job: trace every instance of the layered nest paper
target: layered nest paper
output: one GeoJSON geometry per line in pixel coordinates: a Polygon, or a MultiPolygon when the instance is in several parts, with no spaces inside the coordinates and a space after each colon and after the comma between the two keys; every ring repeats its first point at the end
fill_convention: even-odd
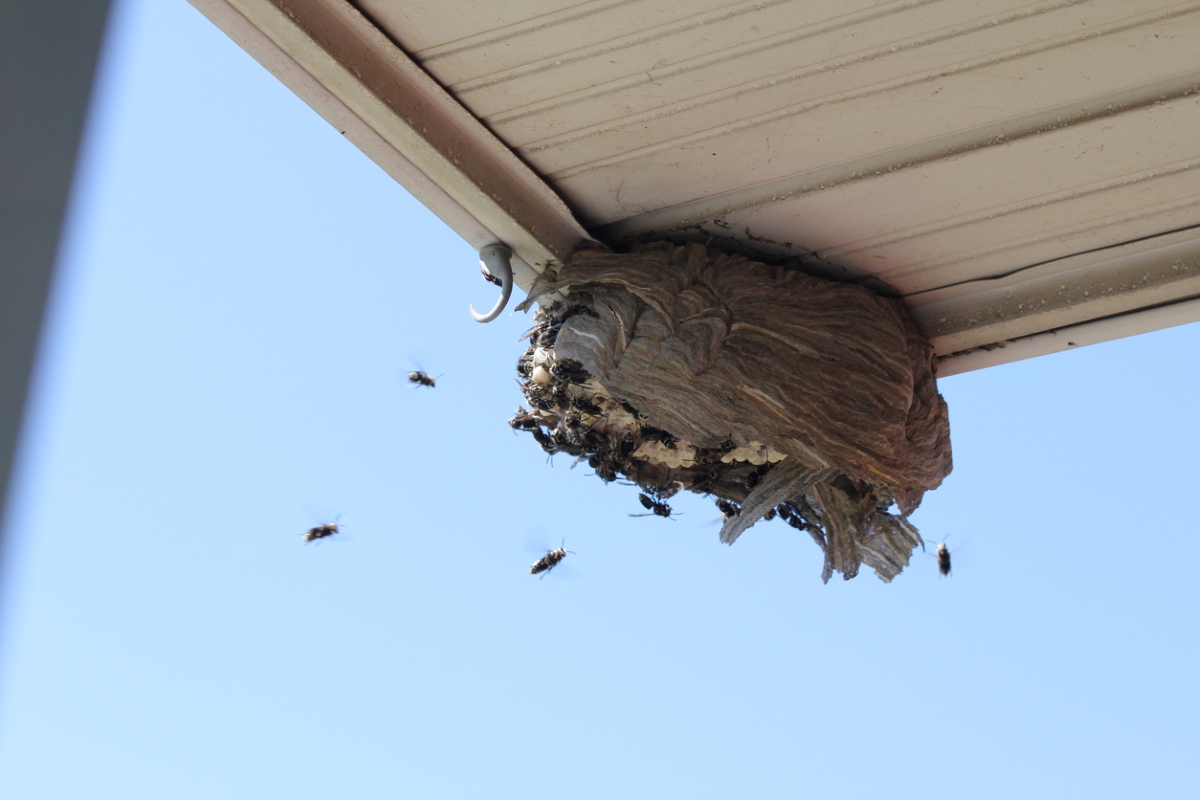
{"type": "Polygon", "coordinates": [[[759,519],[777,516],[811,536],[825,554],[823,581],[837,571],[849,580],[865,562],[886,582],[903,570],[922,538],[907,517],[952,469],[947,408],[936,387],[933,351],[901,303],[860,286],[839,283],[694,245],[642,245],[629,253],[580,251],[555,273],[543,273],[520,308],[540,304],[518,372],[530,409],[520,408],[510,424],[533,434],[543,449],[584,458],[606,482],[623,477],[642,488],[644,505],[662,515],[670,497],[683,490],[713,497],[725,517],[720,540],[730,544],[759,519]]]}

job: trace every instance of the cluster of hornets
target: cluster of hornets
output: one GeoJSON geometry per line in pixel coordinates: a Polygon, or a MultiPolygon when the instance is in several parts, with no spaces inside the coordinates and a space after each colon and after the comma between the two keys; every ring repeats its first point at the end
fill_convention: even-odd
{"type": "MultiPolygon", "coordinates": [[[[302,535],[302,541],[306,544],[316,542],[339,534],[342,526],[335,520],[334,522],[324,523],[311,528],[302,535]]],[[[407,379],[412,388],[436,388],[436,378],[421,370],[415,370],[408,373],[407,379]]]]}
{"type": "MultiPolygon", "coordinates": [[[[586,306],[567,304],[538,310],[533,328],[524,336],[529,345],[517,364],[518,381],[529,407],[520,406],[508,422],[515,431],[528,432],[550,457],[559,454],[575,457],[571,468],[585,461],[605,483],[617,481],[639,487],[638,500],[644,511],[629,516],[673,519],[676,515],[668,501],[683,489],[712,498],[724,521],[740,513],[743,501],[784,455],[758,442],[741,445],[731,440],[710,448],[697,447],[649,424],[646,416],[624,400],[611,396],[580,362],[554,356],[556,339],[564,323],[575,315],[596,313],[586,306]]],[[[815,538],[822,537],[817,514],[803,499],[785,502],[770,510],[763,519],[778,518],[815,538]]],[[[950,575],[950,550],[942,543],[937,546],[936,560],[941,574],[950,575]]],[[[560,547],[534,566],[533,574],[556,564],[568,553],[560,547]]]]}
{"type": "MultiPolygon", "coordinates": [[[[574,551],[565,550],[565,541],[560,547],[549,550],[530,567],[529,574],[544,577],[565,558],[567,554],[574,554],[574,551]]],[[[314,526],[301,535],[302,541],[306,544],[316,542],[331,537],[340,533],[342,526],[335,521],[314,526]]],[[[407,380],[415,388],[436,388],[436,378],[421,370],[415,370],[408,373],[407,380]]]]}
{"type": "MultiPolygon", "coordinates": [[[[783,456],[758,443],[741,446],[730,440],[715,448],[700,448],[681,442],[668,432],[645,424],[646,417],[628,403],[610,396],[579,362],[554,358],[554,344],[564,321],[577,314],[595,314],[586,306],[568,305],[538,311],[534,326],[524,337],[530,343],[517,364],[518,382],[530,408],[519,407],[508,423],[516,431],[529,432],[550,458],[560,453],[576,457],[572,468],[584,460],[605,483],[618,481],[639,487],[638,499],[645,513],[632,513],[631,518],[656,516],[672,520],[676,515],[667,501],[683,489],[712,497],[724,521],[741,512],[740,504],[783,456]]],[[[780,519],[815,538],[821,536],[816,513],[802,500],[785,502],[770,510],[763,519],[780,519]]],[[[565,543],[548,551],[530,567],[529,574],[544,577],[574,551],[565,550],[565,543]]],[[[341,527],[335,522],[315,526],[303,534],[305,544],[336,535],[341,527]]],[[[940,574],[951,575],[951,551],[943,541],[937,545],[935,556],[940,574]]],[[[415,388],[436,388],[436,379],[422,370],[408,372],[408,382],[415,388]]]]}
{"type": "MultiPolygon", "coordinates": [[[[667,432],[643,423],[646,418],[626,402],[611,398],[577,361],[553,358],[553,345],[564,321],[577,313],[595,313],[579,305],[556,315],[544,310],[538,312],[536,326],[525,336],[530,345],[517,363],[518,380],[530,408],[519,407],[509,423],[514,430],[528,432],[550,457],[560,453],[576,457],[572,467],[584,460],[606,484],[624,478],[643,489],[637,496],[646,513],[629,515],[672,518],[673,510],[666,501],[681,489],[681,482],[667,480],[669,474],[677,476],[681,453],[675,457],[677,467],[673,470],[661,456],[677,449],[679,441],[667,432]],[[652,458],[649,449],[659,451],[652,458]]],[[[725,470],[719,459],[707,465],[705,481],[716,481],[725,470]]],[[[765,471],[765,464],[743,478],[753,486],[765,471]]],[[[724,503],[723,513],[737,513],[734,503],[724,503]]],[[[734,449],[731,441],[724,453],[734,449]]]]}
{"type": "MultiPolygon", "coordinates": [[[[302,535],[302,541],[306,544],[316,542],[337,535],[341,530],[341,525],[335,520],[334,522],[324,523],[311,528],[302,535]]],[[[408,373],[407,379],[412,388],[436,388],[436,378],[421,370],[415,370],[408,373]]]]}
{"type": "MultiPolygon", "coordinates": [[[[565,320],[578,314],[595,314],[589,307],[571,305],[538,311],[534,328],[525,335],[530,344],[517,363],[518,382],[530,408],[520,407],[508,423],[514,430],[529,432],[548,455],[563,454],[576,457],[572,467],[584,460],[605,483],[620,481],[637,486],[644,513],[629,514],[634,517],[655,516],[671,519],[676,515],[667,500],[684,489],[712,497],[724,520],[740,512],[740,503],[784,455],[757,443],[742,447],[730,440],[715,448],[698,448],[646,423],[646,417],[627,402],[612,397],[578,362],[553,356],[555,342],[565,320]]],[[[808,521],[816,516],[804,501],[784,503],[768,512],[767,520],[779,516],[795,528],[811,532],[816,526],[808,521]]]]}

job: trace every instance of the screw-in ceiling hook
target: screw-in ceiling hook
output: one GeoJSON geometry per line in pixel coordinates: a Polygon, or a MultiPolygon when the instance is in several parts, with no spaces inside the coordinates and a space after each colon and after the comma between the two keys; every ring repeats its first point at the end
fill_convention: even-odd
{"type": "Polygon", "coordinates": [[[478,313],[472,304],[470,308],[471,314],[476,321],[483,323],[490,322],[498,317],[510,299],[513,283],[513,275],[511,265],[512,250],[501,244],[494,244],[482,248],[479,253],[481,266],[485,273],[500,280],[501,288],[501,295],[493,309],[485,315],[478,313]]]}

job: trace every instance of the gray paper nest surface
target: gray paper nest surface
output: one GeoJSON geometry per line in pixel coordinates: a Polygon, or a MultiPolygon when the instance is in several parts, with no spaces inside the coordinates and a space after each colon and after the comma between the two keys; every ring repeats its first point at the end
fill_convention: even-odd
{"type": "Polygon", "coordinates": [[[741,504],[739,512],[728,515],[720,537],[729,544],[761,517],[778,515],[811,535],[825,553],[824,580],[837,570],[850,579],[865,562],[885,581],[898,574],[921,539],[906,518],[952,469],[947,406],[936,390],[932,349],[900,302],[859,286],[842,284],[693,245],[643,245],[627,255],[593,251],[578,252],[555,273],[541,275],[521,308],[561,291],[566,299],[544,303],[520,370],[535,415],[561,449],[601,461],[661,498],[683,488],[741,504]],[[630,454],[645,454],[640,429],[668,432],[688,453],[667,467],[630,454]],[[755,469],[756,479],[742,479],[746,465],[729,458],[733,448],[753,443],[769,446],[773,461],[755,469]],[[635,423],[620,427],[607,396],[636,411],[635,423]],[[534,358],[550,365],[536,383],[529,378],[534,358]],[[593,414],[566,411],[577,404],[593,414]]]}

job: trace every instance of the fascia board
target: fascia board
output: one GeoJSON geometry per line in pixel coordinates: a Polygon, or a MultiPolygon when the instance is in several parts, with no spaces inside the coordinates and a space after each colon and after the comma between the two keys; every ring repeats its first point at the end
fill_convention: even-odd
{"type": "Polygon", "coordinates": [[[538,176],[356,9],[342,0],[191,0],[195,7],[476,249],[500,241],[513,249],[516,282],[527,290],[537,272],[566,258],[575,247],[590,238],[558,196],[538,176]]]}

